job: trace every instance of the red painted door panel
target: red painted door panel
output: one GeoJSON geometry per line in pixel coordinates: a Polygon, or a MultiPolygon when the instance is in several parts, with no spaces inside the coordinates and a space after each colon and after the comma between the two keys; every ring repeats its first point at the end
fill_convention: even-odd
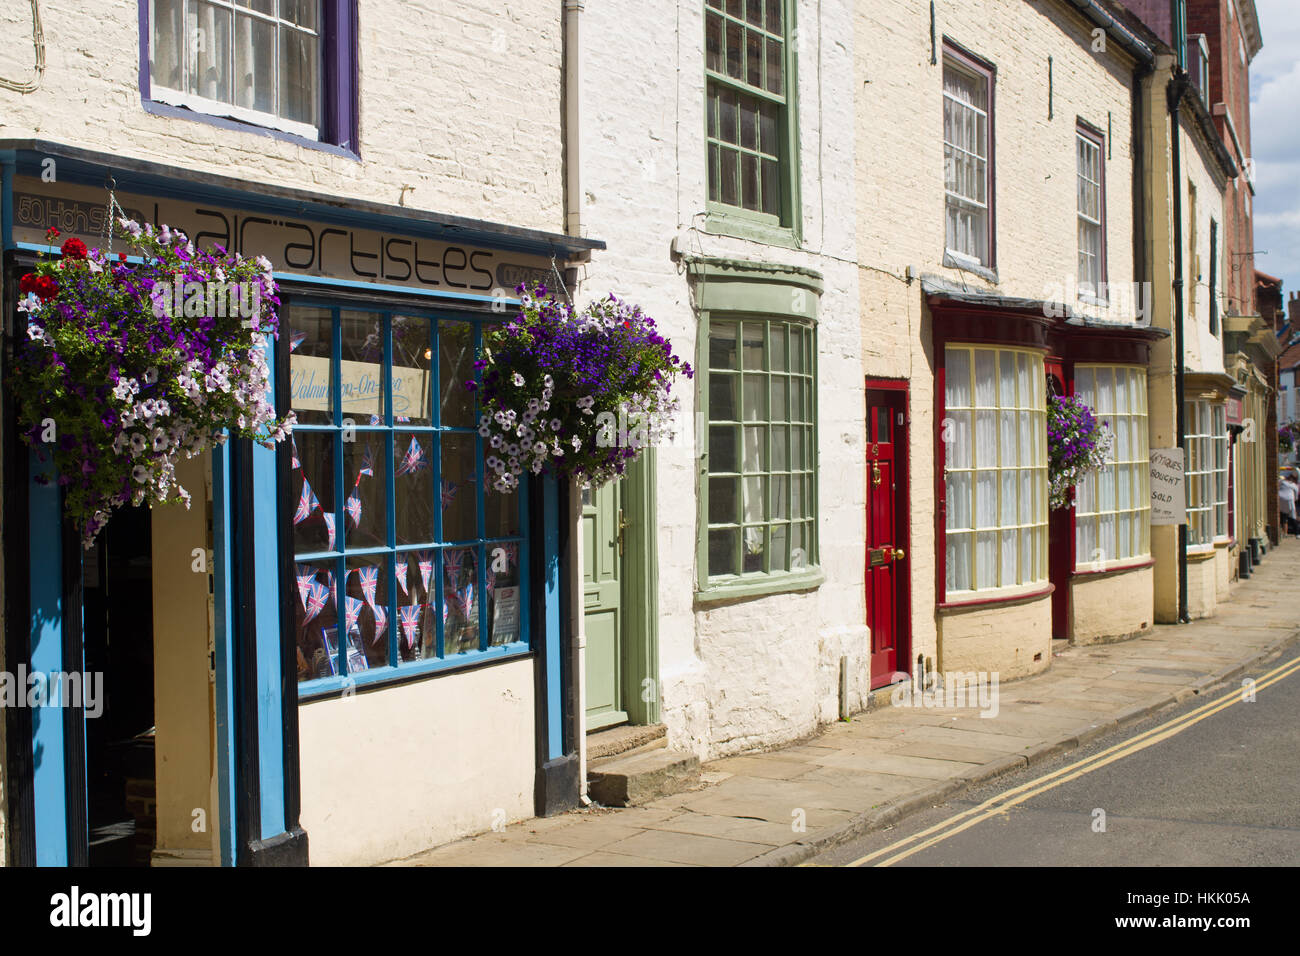
{"type": "Polygon", "coordinates": [[[893,674],[906,665],[908,617],[906,597],[909,578],[906,565],[906,489],[899,476],[906,459],[905,393],[898,391],[868,389],[867,393],[865,602],[871,643],[871,681],[873,688],[889,683],[893,674]]]}

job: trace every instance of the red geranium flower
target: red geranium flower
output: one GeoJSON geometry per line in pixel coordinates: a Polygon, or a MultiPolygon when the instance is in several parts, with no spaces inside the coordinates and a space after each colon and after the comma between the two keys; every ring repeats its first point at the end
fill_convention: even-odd
{"type": "Polygon", "coordinates": [[[127,254],[124,252],[119,252],[118,257],[119,261],[124,262],[127,260],[127,254]]]}
{"type": "Polygon", "coordinates": [[[77,238],[73,237],[65,241],[61,247],[61,251],[65,258],[70,258],[83,259],[87,257],[88,251],[84,242],[77,238]]]}
{"type": "Polygon", "coordinates": [[[24,295],[35,291],[36,287],[36,282],[37,276],[33,273],[26,273],[20,279],[20,290],[24,295]]]}
{"type": "Polygon", "coordinates": [[[56,238],[60,235],[60,231],[54,227],[49,227],[46,232],[47,239],[52,240],[56,238]]]}
{"type": "Polygon", "coordinates": [[[53,277],[47,276],[37,276],[34,280],[32,289],[38,297],[44,300],[52,299],[57,294],[58,288],[58,283],[53,277]]]}

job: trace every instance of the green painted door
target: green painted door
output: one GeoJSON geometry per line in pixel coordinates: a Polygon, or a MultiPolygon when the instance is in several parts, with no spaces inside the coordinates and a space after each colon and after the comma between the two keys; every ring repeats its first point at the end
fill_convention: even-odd
{"type": "Polygon", "coordinates": [[[621,532],[622,515],[621,482],[609,482],[597,491],[584,487],[582,492],[583,516],[584,596],[586,640],[585,662],[586,718],[588,731],[626,722],[628,717],[623,696],[623,648],[621,532]]]}

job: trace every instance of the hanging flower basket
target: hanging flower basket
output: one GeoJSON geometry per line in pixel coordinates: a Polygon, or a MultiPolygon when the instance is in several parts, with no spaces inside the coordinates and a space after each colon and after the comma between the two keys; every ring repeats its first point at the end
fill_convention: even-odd
{"type": "Polygon", "coordinates": [[[1280,426],[1278,433],[1278,447],[1284,453],[1290,453],[1295,446],[1294,429],[1296,426],[1292,424],[1280,426]]]}
{"type": "MultiPolygon", "coordinates": [[[[114,509],[125,505],[190,503],[190,493],[175,480],[175,465],[234,434],[270,446],[284,439],[294,424],[294,413],[278,419],[267,399],[268,370],[263,350],[269,336],[278,334],[275,308],[279,302],[269,260],[198,249],[182,232],[123,219],[117,221],[144,261],[130,264],[124,251],[114,256],[72,237],[61,245],[62,258],[42,257],[34,272],[21,277],[19,310],[28,316],[27,340],[18,351],[12,382],[24,438],[39,454],[52,453],[60,484],[66,488],[65,508],[89,548],[114,509]]],[[[53,245],[59,232],[52,228],[47,235],[53,245]]]]}
{"type": "Polygon", "coordinates": [[[1109,464],[1114,435],[1104,423],[1098,422],[1091,409],[1081,400],[1072,396],[1049,395],[1047,413],[1049,484],[1049,507],[1054,510],[1069,507],[1072,502],[1072,489],[1091,472],[1102,470],[1109,464]]]}
{"type": "Polygon", "coordinates": [[[678,371],[692,378],[692,367],[673,353],[670,342],[656,331],[655,322],[640,309],[610,295],[579,310],[549,294],[540,284],[530,291],[521,285],[522,306],[517,317],[505,325],[483,332],[483,349],[474,366],[481,372],[481,381],[467,380],[465,388],[478,391],[482,414],[478,430],[487,447],[487,478],[500,493],[515,491],[522,475],[547,473],[563,479],[574,478],[597,486],[617,477],[649,446],[671,437],[671,422],[679,406],[670,389],[678,371]]]}

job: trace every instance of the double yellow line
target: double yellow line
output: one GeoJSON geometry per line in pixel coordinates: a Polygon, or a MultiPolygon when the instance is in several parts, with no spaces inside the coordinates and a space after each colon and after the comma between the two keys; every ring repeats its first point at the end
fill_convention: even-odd
{"type": "MultiPolygon", "coordinates": [[[[902,861],[1040,794],[1163,741],[1246,699],[1239,687],[1218,699],[1108,749],[997,795],[981,804],[953,816],[929,828],[849,863],[844,866],[857,867],[872,863],[878,866],[889,866],[902,861]]],[[[1263,675],[1255,682],[1254,690],[1259,691],[1300,671],[1300,656],[1263,675]]]]}

